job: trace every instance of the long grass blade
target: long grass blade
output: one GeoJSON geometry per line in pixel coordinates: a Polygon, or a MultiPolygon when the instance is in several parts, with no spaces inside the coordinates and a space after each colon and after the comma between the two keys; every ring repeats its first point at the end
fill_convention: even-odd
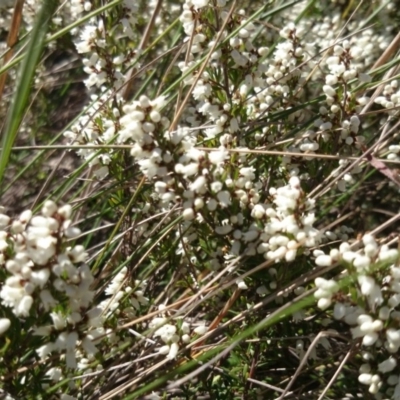
{"type": "Polygon", "coordinates": [[[41,56],[49,22],[58,5],[58,0],[44,0],[42,7],[39,12],[34,26],[32,30],[30,39],[24,59],[19,72],[18,82],[12,103],[8,112],[4,131],[2,137],[2,149],[0,155],[0,182],[2,181],[4,174],[10,155],[13,144],[17,136],[19,128],[23,119],[31,88],[31,83],[33,79],[37,65],[41,56]]]}

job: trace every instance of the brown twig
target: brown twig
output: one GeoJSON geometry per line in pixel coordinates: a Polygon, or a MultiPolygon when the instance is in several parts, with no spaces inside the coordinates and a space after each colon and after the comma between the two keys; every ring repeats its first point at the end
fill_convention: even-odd
{"type": "MultiPolygon", "coordinates": [[[[8,49],[4,56],[4,60],[3,65],[6,65],[13,55],[13,48],[18,40],[18,34],[20,27],[22,19],[22,11],[25,0],[16,0],[9,33],[7,39],[7,43],[8,49]]],[[[2,99],[7,76],[7,70],[0,76],[0,101],[2,99]]]]}
{"type": "Polygon", "coordinates": [[[308,349],[301,361],[295,373],[284,390],[283,392],[277,400],[283,400],[283,399],[293,385],[298,376],[300,375],[301,371],[306,363],[312,351],[316,346],[320,338],[325,337],[340,337],[340,336],[337,332],[329,331],[321,331],[314,339],[308,349]]]}

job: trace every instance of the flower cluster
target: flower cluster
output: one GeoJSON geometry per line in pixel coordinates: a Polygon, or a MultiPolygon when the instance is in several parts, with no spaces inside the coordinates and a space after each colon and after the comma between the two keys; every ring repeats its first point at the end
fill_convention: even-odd
{"type": "Polygon", "coordinates": [[[400,152],[400,145],[396,144],[389,146],[388,150],[389,150],[390,153],[387,156],[387,157],[389,160],[393,160],[400,161],[400,157],[398,155],[400,152]]]}
{"type": "Polygon", "coordinates": [[[114,139],[116,127],[119,120],[115,120],[120,114],[118,108],[112,106],[107,94],[98,96],[93,94],[92,99],[93,102],[88,110],[84,115],[80,117],[76,123],[72,125],[71,130],[64,131],[64,136],[69,140],[71,144],[83,146],[76,153],[87,162],[89,166],[93,168],[95,176],[100,179],[104,179],[108,174],[113,152],[109,150],[105,152],[96,150],[92,148],[85,148],[85,144],[106,144],[110,142],[114,139]],[[102,118],[101,122],[94,117],[102,110],[102,118]]]}
{"type": "Polygon", "coordinates": [[[1,227],[10,229],[0,231],[0,262],[10,275],[5,281],[0,292],[0,296],[4,305],[12,308],[15,315],[21,317],[29,315],[36,295],[40,305],[47,311],[57,303],[48,288],[49,284],[70,297],[71,309],[78,310],[82,307],[87,307],[93,297],[88,289],[93,280],[88,267],[84,264],[87,254],[82,246],[67,247],[61,248],[62,243],[81,234],[79,229],[73,226],[70,218],[72,207],[67,205],[58,208],[54,202],[46,201],[42,209],[41,215],[33,216],[31,211],[27,210],[16,219],[12,219],[5,214],[1,214],[1,227]]]}
{"type": "Polygon", "coordinates": [[[374,102],[379,105],[387,109],[391,109],[395,107],[398,107],[400,103],[400,90],[398,90],[398,81],[393,79],[390,83],[384,86],[382,96],[379,96],[374,99],[374,102]]]}
{"type": "Polygon", "coordinates": [[[134,318],[140,309],[140,307],[149,303],[149,299],[144,296],[144,292],[146,288],[146,282],[144,281],[135,280],[133,288],[127,284],[128,274],[128,269],[124,266],[114,277],[104,291],[108,298],[99,303],[99,307],[102,311],[101,316],[103,322],[112,316],[116,313],[120,313],[126,316],[126,318],[134,318]],[[122,308],[121,305],[121,299],[127,298],[129,304],[122,308]]]}
{"type": "Polygon", "coordinates": [[[95,292],[90,288],[94,280],[89,267],[85,262],[87,255],[83,246],[79,245],[69,246],[68,242],[81,234],[80,230],[72,224],[71,215],[72,207],[68,205],[58,207],[53,201],[45,201],[40,215],[35,215],[29,210],[25,211],[17,218],[11,218],[4,214],[0,214],[0,227],[5,230],[0,230],[0,265],[4,266],[7,275],[1,287],[0,296],[3,305],[11,308],[16,317],[41,316],[37,319],[46,323],[46,325],[35,327],[34,334],[46,338],[47,343],[35,350],[42,359],[53,352],[65,352],[67,368],[76,368],[76,349],[80,346],[86,354],[92,356],[98,351],[93,343],[94,337],[90,328],[85,321],[92,318],[98,311],[92,307],[95,292]],[[54,337],[55,341],[48,341],[54,337]]]}
{"type": "MultiPolygon", "coordinates": [[[[105,26],[103,19],[92,19],[88,24],[83,26],[78,35],[79,39],[76,42],[76,48],[79,54],[85,54],[86,57],[82,59],[84,66],[84,71],[90,76],[84,81],[88,88],[95,86],[99,88],[103,91],[107,88],[119,90],[124,83],[125,79],[122,70],[128,66],[134,59],[134,52],[115,53],[115,38],[107,34],[107,30],[111,26],[105,26]],[[107,83],[105,87],[102,86],[107,83]]],[[[119,37],[119,41],[126,37],[131,40],[136,37],[133,32],[137,21],[138,5],[134,2],[127,0],[123,2],[123,13],[121,13],[119,18],[113,18],[113,24],[112,28],[119,37]]],[[[72,15],[78,15],[91,10],[91,2],[75,1],[71,7],[71,11],[72,15]]]]}
{"type": "MultiPolygon", "coordinates": [[[[259,323],[257,311],[262,304],[268,315],[292,298],[305,295],[315,275],[315,306],[292,313],[293,323],[265,331],[280,346],[288,348],[286,335],[295,341],[295,359],[304,360],[307,341],[315,339],[318,330],[335,329],[359,346],[353,365],[360,359],[359,380],[377,399],[400,398],[399,354],[400,272],[398,250],[366,233],[391,212],[375,204],[381,199],[370,195],[378,170],[367,160],[358,158],[367,146],[379,145],[376,152],[392,161],[400,161],[397,132],[378,143],[385,131],[395,126],[400,96],[396,79],[384,74],[393,65],[385,61],[381,69],[372,68],[393,39],[399,14],[392,2],[364,2],[355,11],[355,2],[297,1],[295,5],[271,0],[264,9],[251,0],[230,11],[231,0],[187,0],[171,4],[154,0],[124,0],[71,29],[71,50],[82,62],[89,104],[63,135],[90,169],[77,192],[77,205],[86,213],[89,207],[102,226],[98,231],[90,219],[81,222],[90,233],[82,233],[72,222],[72,207],[46,200],[38,216],[27,210],[13,219],[0,209],[0,300],[4,307],[0,317],[0,339],[8,338],[16,320],[23,325],[22,333],[33,337],[35,359],[47,360],[40,373],[46,376],[45,389],[80,374],[86,375],[68,384],[71,394],[96,385],[95,397],[103,396],[108,377],[120,374],[115,384],[121,394],[131,367],[135,369],[134,387],[148,383],[153,359],[176,360],[195,338],[220,322],[223,340],[246,325],[259,323]],[[118,372],[113,357],[120,355],[126,349],[127,362],[118,372]],[[88,255],[93,244],[102,248],[93,265],[88,255]],[[188,298],[191,307],[171,311],[165,304],[183,304],[188,298]],[[87,238],[85,247],[74,243],[81,235],[87,238]],[[381,91],[372,103],[372,93],[380,86],[381,91]],[[81,185],[91,194],[82,199],[81,185]],[[364,220],[362,216],[371,209],[375,213],[364,220]],[[357,232],[361,243],[352,243],[357,232]],[[63,363],[52,362],[57,354],[63,363]],[[108,227],[115,226],[110,238],[108,227]]],[[[50,33],[95,11],[98,1],[72,0],[63,4],[51,20],[50,33]]],[[[257,362],[274,372],[280,360],[274,346],[265,347],[262,341],[251,373],[259,380],[257,362]]],[[[329,353],[330,364],[336,342],[323,337],[309,351],[310,364],[321,362],[321,354],[329,353]]],[[[30,32],[40,1],[25,1],[22,29],[30,32]]],[[[223,358],[220,368],[209,373],[219,382],[226,364],[223,358]]],[[[383,191],[390,199],[399,197],[393,184],[383,191]]],[[[1,21],[10,22],[11,12],[0,7],[1,21]]],[[[202,397],[200,379],[190,388],[202,397]]],[[[239,344],[228,360],[241,359],[239,344]]],[[[291,379],[294,398],[300,390],[291,379]]],[[[38,74],[36,82],[39,88],[43,74],[38,74]]],[[[60,398],[73,399],[66,392],[60,398]]]]}
{"type": "MultiPolygon", "coordinates": [[[[89,268],[85,263],[87,255],[82,245],[69,246],[68,242],[81,234],[80,230],[72,225],[71,215],[72,209],[69,205],[58,207],[53,201],[45,201],[40,215],[35,215],[29,210],[24,212],[17,218],[11,218],[4,213],[0,213],[0,263],[7,274],[1,287],[0,296],[3,305],[10,308],[17,318],[36,316],[37,325],[32,327],[32,335],[41,337],[43,344],[36,348],[37,355],[44,360],[52,354],[61,353],[65,359],[66,370],[61,366],[50,366],[45,375],[55,383],[65,378],[69,369],[83,370],[87,373],[102,370],[102,366],[99,362],[94,370],[91,365],[99,351],[98,346],[106,341],[111,348],[111,353],[117,351],[116,346],[122,342],[114,328],[116,316],[133,319],[142,305],[147,305],[148,299],[144,296],[145,282],[135,281],[135,288],[130,287],[127,283],[127,268],[122,268],[105,289],[106,298],[100,302],[95,302],[95,292],[91,289],[94,279],[89,268]],[[124,308],[120,307],[123,299],[124,308]]],[[[0,318],[0,334],[6,335],[11,326],[10,318],[0,318]]]]}
{"type": "Polygon", "coordinates": [[[147,96],[142,95],[139,100],[125,105],[123,109],[125,115],[120,119],[121,129],[118,133],[117,140],[120,143],[128,143],[132,144],[131,154],[137,161],[143,174],[150,179],[156,176],[165,177],[169,171],[165,164],[170,164],[172,160],[172,154],[160,148],[160,144],[157,138],[157,134],[168,126],[169,120],[161,115],[161,111],[166,104],[166,99],[162,96],[151,101],[147,96]]]}
{"type": "MultiPolygon", "coordinates": [[[[308,154],[321,150],[334,143],[339,153],[357,152],[365,141],[362,130],[361,108],[369,101],[368,96],[354,89],[361,83],[368,83],[371,78],[366,69],[372,62],[354,38],[335,41],[340,26],[338,17],[333,18],[334,30],[325,20],[321,23],[328,39],[324,42],[331,53],[317,63],[313,60],[322,47],[316,31],[311,41],[309,25],[288,23],[280,32],[280,38],[270,53],[269,46],[277,36],[260,33],[256,22],[248,21],[245,10],[239,10],[219,39],[223,42],[213,50],[206,70],[199,77],[197,60],[214,46],[217,34],[208,25],[202,23],[211,9],[208,1],[186,1],[180,17],[185,35],[186,55],[176,63],[182,73],[182,82],[187,87],[197,80],[179,125],[174,132],[168,131],[171,119],[166,97],[143,95],[122,105],[115,133],[115,142],[132,145],[130,153],[146,180],[152,201],[147,201],[141,210],[143,218],[149,213],[168,212],[178,205],[182,221],[177,224],[174,234],[179,244],[175,250],[182,265],[197,268],[204,262],[213,271],[223,269],[233,258],[243,255],[249,259],[260,257],[277,263],[268,288],[275,291],[281,265],[295,260],[300,254],[311,254],[308,249],[318,247],[313,251],[317,267],[328,267],[337,262],[350,263],[349,271],[358,275],[355,285],[363,305],[356,304],[347,292],[347,301],[339,301],[342,290],[337,282],[320,277],[316,280],[318,307],[326,311],[334,303],[334,318],[350,325],[353,338],[361,340],[363,346],[370,347],[379,344],[394,351],[388,355],[378,349],[368,367],[364,364],[360,371],[360,382],[369,385],[369,391],[375,394],[387,384],[393,389],[395,378],[391,375],[386,383],[383,377],[397,366],[396,333],[385,326],[390,318],[383,320],[379,313],[383,304],[393,304],[381,287],[381,276],[376,276],[369,267],[397,256],[390,249],[377,245],[372,238],[364,236],[364,250],[354,251],[347,242],[326,254],[318,248],[323,238],[322,232],[316,228],[315,201],[310,200],[301,186],[310,176],[309,158],[290,157],[290,152],[308,154]],[[287,135],[289,144],[277,177],[269,179],[256,158],[246,153],[246,149],[266,145],[272,146],[287,135]],[[317,109],[295,110],[298,104],[314,91],[307,85],[309,77],[324,98],[317,109]],[[308,130],[292,137],[291,130],[304,122],[308,130]],[[283,124],[274,119],[277,113],[288,113],[287,121],[283,124]],[[255,125],[256,131],[240,129],[244,122],[255,125]],[[206,253],[200,244],[209,238],[211,250],[206,253]],[[222,62],[234,73],[223,75],[222,62]],[[244,152],[238,156],[233,152],[239,145],[244,152]],[[261,129],[256,127],[261,119],[265,123],[261,129]],[[238,33],[225,40],[236,28],[238,33]]],[[[161,312],[162,316],[154,318],[148,326],[153,330],[152,337],[161,345],[157,351],[169,360],[175,359],[180,349],[191,340],[189,323],[161,312]]],[[[343,192],[362,170],[358,164],[338,182],[337,188],[343,192]]],[[[342,159],[323,175],[334,178],[350,163],[342,159]]],[[[224,1],[214,4],[220,27],[226,14],[217,12],[226,5],[224,1]]],[[[154,229],[147,221],[139,230],[147,237],[154,229]]],[[[240,289],[247,289],[252,282],[239,279],[235,281],[240,289]]],[[[300,357],[304,356],[304,344],[299,340],[297,348],[300,357]]],[[[361,35],[363,41],[377,39],[370,33],[361,35]]],[[[341,240],[347,233],[340,232],[335,236],[341,240]]],[[[385,97],[394,95],[386,89],[385,97]]],[[[351,25],[350,32],[359,28],[351,25]]]]}
{"type": "MultiPolygon", "coordinates": [[[[190,333],[192,328],[192,335],[194,334],[200,336],[204,335],[208,329],[204,324],[198,326],[193,329],[189,322],[181,318],[179,318],[175,321],[165,316],[155,317],[149,324],[149,328],[153,330],[153,338],[160,340],[163,344],[158,350],[159,354],[165,355],[168,360],[172,360],[175,359],[181,346],[189,343],[192,339],[190,333]]],[[[164,306],[162,304],[158,309],[163,310],[164,306]]]]}
{"type": "Polygon", "coordinates": [[[315,261],[318,266],[328,266],[337,261],[347,264],[347,273],[356,274],[355,285],[357,292],[357,302],[351,292],[351,287],[347,292],[346,287],[340,287],[336,281],[318,278],[314,281],[318,289],[314,294],[318,301],[318,307],[324,310],[334,304],[333,317],[349,325],[352,337],[361,341],[363,348],[362,356],[365,362],[360,368],[359,382],[369,386],[369,392],[375,394],[383,390],[389,395],[393,395],[396,399],[400,392],[399,376],[391,374],[397,365],[400,346],[400,332],[397,326],[397,319],[400,314],[400,269],[398,265],[399,253],[397,249],[392,249],[384,244],[380,246],[370,234],[362,237],[362,246],[359,250],[352,248],[349,243],[343,242],[339,249],[332,249],[329,255],[323,254],[318,254],[315,261]]]}

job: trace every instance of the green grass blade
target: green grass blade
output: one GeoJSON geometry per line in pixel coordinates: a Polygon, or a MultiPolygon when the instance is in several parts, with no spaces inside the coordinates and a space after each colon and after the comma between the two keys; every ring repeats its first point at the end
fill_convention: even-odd
{"type": "Polygon", "coordinates": [[[28,44],[27,51],[20,69],[17,85],[13,100],[8,112],[2,140],[2,149],[0,155],[0,182],[1,182],[7,165],[12,147],[15,140],[26,109],[26,107],[31,89],[31,85],[43,48],[49,22],[55,11],[58,5],[58,0],[44,0],[43,5],[39,12],[30,36],[30,40],[28,44]]]}

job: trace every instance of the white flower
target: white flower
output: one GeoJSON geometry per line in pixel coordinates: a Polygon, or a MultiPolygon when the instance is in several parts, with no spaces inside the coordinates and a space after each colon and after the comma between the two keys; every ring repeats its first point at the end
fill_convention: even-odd
{"type": "Polygon", "coordinates": [[[86,261],[88,255],[87,254],[85,251],[85,248],[81,245],[77,245],[72,248],[73,249],[68,249],[67,253],[74,263],[78,263],[86,261]]]}
{"type": "Polygon", "coordinates": [[[229,157],[229,153],[224,147],[220,147],[217,151],[213,151],[209,152],[208,157],[211,163],[215,165],[218,165],[224,161],[229,157]]]}
{"type": "Polygon", "coordinates": [[[357,254],[353,262],[353,264],[356,268],[361,270],[369,267],[371,263],[371,259],[367,256],[365,255],[361,255],[357,254]]]}
{"type": "Polygon", "coordinates": [[[195,214],[193,209],[191,208],[185,208],[182,213],[183,219],[189,221],[189,220],[193,220],[195,218],[195,214]]]}
{"type": "Polygon", "coordinates": [[[20,214],[19,221],[24,224],[27,224],[30,220],[32,217],[32,211],[30,210],[25,210],[20,214]]]}
{"type": "Polygon", "coordinates": [[[241,235],[244,242],[249,242],[253,241],[259,237],[260,232],[256,229],[252,229],[246,232],[242,233],[242,235],[241,235]]]}
{"type": "Polygon", "coordinates": [[[23,296],[19,303],[14,308],[14,314],[20,317],[26,317],[29,315],[30,309],[33,303],[33,299],[31,296],[27,295],[23,296]]]}
{"type": "Polygon", "coordinates": [[[55,381],[59,381],[62,377],[62,372],[61,368],[56,367],[52,367],[46,372],[46,376],[48,376],[51,380],[55,381]]]}
{"type": "Polygon", "coordinates": [[[201,325],[199,326],[194,329],[194,333],[196,333],[196,334],[201,336],[205,334],[208,330],[208,329],[205,325],[201,325]]]}
{"type": "Polygon", "coordinates": [[[231,197],[229,192],[227,191],[220,191],[219,193],[218,191],[217,197],[222,208],[224,208],[228,207],[231,203],[231,197]]]}
{"type": "Polygon", "coordinates": [[[50,271],[48,268],[44,268],[39,270],[31,272],[30,281],[41,288],[43,288],[46,284],[50,276],[50,271]]]}
{"type": "Polygon", "coordinates": [[[192,3],[195,8],[198,9],[202,8],[208,5],[209,1],[210,0],[192,0],[192,3]]]}
{"type": "Polygon", "coordinates": [[[36,349],[36,352],[41,359],[43,359],[47,357],[51,352],[55,350],[55,345],[52,343],[48,343],[36,349]]]}
{"type": "Polygon", "coordinates": [[[98,350],[89,336],[86,336],[82,341],[82,346],[86,353],[86,354],[91,355],[95,355],[98,351],[98,350]]]}
{"type": "Polygon", "coordinates": [[[47,217],[52,217],[57,211],[57,207],[56,203],[50,200],[46,200],[43,206],[41,211],[44,216],[47,217]]]}
{"type": "Polygon", "coordinates": [[[11,325],[11,321],[7,318],[0,318],[0,335],[2,335],[8,330],[11,325]]]}
{"type": "Polygon", "coordinates": [[[66,320],[64,316],[59,312],[52,312],[51,314],[50,312],[51,319],[52,317],[54,327],[58,330],[63,330],[66,326],[66,320]]]}
{"type": "Polygon", "coordinates": [[[178,353],[179,349],[179,345],[176,343],[172,343],[170,346],[169,352],[167,356],[168,361],[169,360],[171,360],[175,359],[178,353]]]}
{"type": "Polygon", "coordinates": [[[383,373],[391,372],[397,365],[397,360],[394,358],[390,357],[390,358],[382,362],[378,365],[378,370],[383,373]]]}
{"type": "Polygon", "coordinates": [[[238,279],[237,281],[236,279],[236,284],[237,284],[239,289],[244,290],[248,289],[248,287],[244,281],[243,279],[238,279]]]}
{"type": "Polygon", "coordinates": [[[0,231],[0,252],[4,252],[8,247],[9,246],[6,239],[7,239],[7,232],[4,231],[0,231]]]}
{"type": "Polygon", "coordinates": [[[320,298],[317,304],[319,309],[323,310],[327,309],[332,303],[332,300],[329,298],[320,298]]]}
{"type": "Polygon", "coordinates": [[[371,294],[375,286],[375,280],[371,277],[363,275],[359,275],[358,277],[358,281],[361,286],[361,290],[362,294],[367,295],[371,294]]]}
{"type": "Polygon", "coordinates": [[[190,184],[190,189],[196,192],[197,193],[203,194],[207,191],[206,182],[206,178],[203,176],[199,176],[194,182],[190,184]]]}
{"type": "Polygon", "coordinates": [[[175,335],[177,330],[176,326],[169,324],[165,324],[160,328],[155,331],[153,335],[155,337],[160,337],[166,344],[174,339],[175,339],[175,335]]]}
{"type": "Polygon", "coordinates": [[[167,322],[167,318],[163,317],[156,317],[150,322],[149,327],[151,329],[161,327],[163,325],[167,322]]]}
{"type": "Polygon", "coordinates": [[[333,86],[328,85],[324,85],[323,88],[324,93],[331,97],[334,97],[336,95],[336,91],[331,87],[333,86]]]}
{"type": "Polygon", "coordinates": [[[376,332],[370,332],[363,337],[363,342],[362,340],[363,345],[367,346],[371,346],[377,341],[379,336],[378,335],[376,332]]]}
{"type": "Polygon", "coordinates": [[[165,345],[161,347],[158,350],[159,353],[163,355],[167,355],[168,354],[170,350],[170,346],[169,345],[165,345]]]}
{"type": "Polygon", "coordinates": [[[3,229],[9,225],[11,219],[7,215],[0,213],[0,228],[3,229]]]}
{"type": "Polygon", "coordinates": [[[61,206],[58,210],[58,214],[59,214],[65,219],[69,219],[72,213],[72,206],[68,204],[61,206]]]}
{"type": "Polygon", "coordinates": [[[366,373],[362,373],[364,374],[360,374],[358,379],[360,383],[367,385],[370,385],[372,382],[372,374],[366,373]]]}
{"type": "Polygon", "coordinates": [[[75,350],[71,348],[68,348],[66,351],[65,355],[66,363],[67,368],[74,369],[78,368],[77,367],[77,364],[75,350]]]}
{"type": "Polygon", "coordinates": [[[316,265],[323,267],[330,266],[332,265],[332,258],[328,255],[321,255],[317,257],[315,261],[316,265]]]}
{"type": "Polygon", "coordinates": [[[33,335],[38,336],[46,336],[50,335],[51,331],[52,331],[52,327],[49,325],[45,326],[35,327],[33,329],[33,335]]]}
{"type": "Polygon", "coordinates": [[[215,233],[217,233],[219,235],[225,235],[229,233],[233,230],[233,227],[231,225],[227,224],[228,225],[218,226],[215,229],[215,233]]]}

